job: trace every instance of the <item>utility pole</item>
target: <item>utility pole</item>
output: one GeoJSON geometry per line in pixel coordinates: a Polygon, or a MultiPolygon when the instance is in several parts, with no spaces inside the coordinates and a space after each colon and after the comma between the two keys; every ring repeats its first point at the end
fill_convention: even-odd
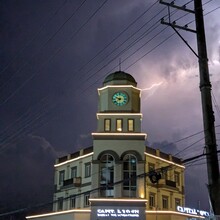
{"type": "Polygon", "coordinates": [[[209,77],[209,71],[206,44],[203,15],[202,0],[194,0],[194,11],[186,8],[186,5],[180,6],[175,6],[174,2],[168,3],[160,0],[160,3],[168,6],[169,18],[169,22],[161,21],[161,23],[171,26],[174,30],[181,38],[198,58],[199,65],[200,81],[200,86],[202,106],[203,120],[204,133],[205,139],[205,144],[207,165],[208,179],[208,190],[213,210],[215,215],[220,215],[220,179],[218,157],[217,146],[216,142],[215,127],[214,123],[215,119],[212,104],[211,89],[211,85],[209,77]],[[190,29],[186,26],[178,26],[175,21],[171,23],[170,18],[170,13],[169,8],[171,7],[176,8],[187,12],[195,14],[196,31],[190,29]],[[176,29],[176,28],[181,29],[188,31],[195,32],[197,37],[197,42],[198,54],[193,50],[176,29]]]}

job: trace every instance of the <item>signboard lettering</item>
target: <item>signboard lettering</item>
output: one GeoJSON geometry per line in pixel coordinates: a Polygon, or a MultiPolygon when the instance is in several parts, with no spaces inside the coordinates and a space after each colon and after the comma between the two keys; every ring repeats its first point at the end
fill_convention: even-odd
{"type": "Polygon", "coordinates": [[[116,208],[118,209],[114,208],[116,209],[97,209],[97,217],[131,217],[138,218],[139,216],[139,210],[137,209],[124,209],[116,208]]]}
{"type": "Polygon", "coordinates": [[[205,211],[201,210],[193,209],[187,207],[177,206],[177,211],[181,212],[182,213],[192,214],[194,215],[208,217],[209,215],[209,213],[205,211]]]}

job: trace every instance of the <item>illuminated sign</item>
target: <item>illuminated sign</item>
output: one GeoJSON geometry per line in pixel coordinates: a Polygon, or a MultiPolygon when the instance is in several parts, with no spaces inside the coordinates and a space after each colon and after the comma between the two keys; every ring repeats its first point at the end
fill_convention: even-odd
{"type": "Polygon", "coordinates": [[[137,209],[131,209],[125,208],[127,209],[116,208],[112,208],[110,209],[97,209],[97,217],[122,217],[120,218],[127,217],[125,218],[130,217],[139,218],[139,210],[137,209]]]}
{"type": "Polygon", "coordinates": [[[127,199],[101,198],[92,198],[90,199],[91,207],[91,213],[90,220],[131,220],[146,219],[146,214],[145,212],[147,199],[127,199]]]}
{"type": "Polygon", "coordinates": [[[177,206],[177,210],[182,213],[192,214],[194,215],[208,217],[209,215],[210,214],[206,211],[195,209],[193,209],[186,207],[177,206]]]}

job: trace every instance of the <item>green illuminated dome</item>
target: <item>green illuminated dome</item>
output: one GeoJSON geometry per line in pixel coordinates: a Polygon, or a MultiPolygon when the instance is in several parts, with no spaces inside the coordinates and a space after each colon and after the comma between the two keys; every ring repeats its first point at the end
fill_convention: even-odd
{"type": "Polygon", "coordinates": [[[117,71],[117,72],[112,73],[108,75],[105,79],[103,83],[105,85],[103,86],[110,85],[132,85],[136,87],[137,85],[137,83],[133,77],[129,74],[125,72],[121,71],[117,71]]]}

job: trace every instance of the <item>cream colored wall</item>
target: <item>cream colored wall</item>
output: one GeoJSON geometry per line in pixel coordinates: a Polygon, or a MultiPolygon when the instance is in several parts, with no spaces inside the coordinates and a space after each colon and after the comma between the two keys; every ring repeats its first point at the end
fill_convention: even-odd
{"type": "Polygon", "coordinates": [[[187,220],[188,218],[186,216],[170,214],[161,214],[157,213],[159,214],[154,213],[148,214],[150,213],[146,213],[146,219],[149,220],[187,220]]]}
{"type": "Polygon", "coordinates": [[[128,119],[134,119],[134,131],[137,132],[141,132],[141,121],[142,115],[135,115],[129,114],[131,115],[113,115],[109,116],[103,115],[99,116],[99,118],[97,122],[98,126],[97,132],[104,132],[104,120],[107,118],[111,119],[111,131],[109,132],[117,132],[116,129],[116,119],[123,119],[123,128],[122,132],[128,132],[128,127],[127,122],[128,124],[128,119]]]}
{"type": "Polygon", "coordinates": [[[111,111],[112,112],[120,110],[118,111],[120,111],[122,107],[115,105],[112,101],[112,97],[116,91],[123,91],[127,93],[129,97],[128,103],[124,106],[123,105],[123,110],[131,112],[140,112],[140,91],[138,88],[132,87],[129,85],[126,86],[128,87],[121,86],[123,87],[106,87],[103,89],[99,89],[99,112],[111,111]]]}
{"type": "Polygon", "coordinates": [[[96,161],[96,159],[101,152],[107,150],[112,150],[116,152],[119,156],[119,157],[125,152],[130,150],[134,150],[137,151],[142,157],[144,161],[145,141],[146,140],[95,140],[93,141],[94,145],[94,153],[93,157],[96,161]]]}
{"type": "MultiPolygon", "coordinates": [[[[92,155],[87,157],[73,161],[57,167],[55,167],[55,185],[57,185],[57,190],[54,194],[54,200],[58,200],[57,199],[62,197],[64,198],[63,209],[64,210],[68,210],[70,207],[70,200],[68,199],[65,200],[65,198],[69,197],[69,196],[78,194],[92,190],[91,189],[91,177],[89,177],[85,178],[85,169],[84,164],[92,161],[92,155]],[[62,187],[64,186],[58,184],[59,182],[59,172],[63,170],[65,170],[65,180],[70,179],[71,177],[71,168],[77,166],[77,176],[81,178],[82,182],[81,183],[82,187],[62,187]],[[86,184],[90,184],[86,186],[82,186],[86,184]]],[[[76,208],[83,208],[84,206],[84,195],[81,195],[76,197],[76,208]]],[[[57,210],[57,203],[54,203],[53,210],[57,210]]],[[[91,165],[91,176],[93,172],[92,167],[92,163],[91,165]]]]}
{"type": "MultiPolygon", "coordinates": [[[[168,210],[172,210],[174,211],[176,210],[175,203],[175,199],[180,199],[181,201],[181,205],[184,205],[185,201],[185,198],[182,191],[182,187],[184,186],[184,179],[183,175],[184,173],[184,169],[178,166],[174,165],[172,165],[167,172],[167,179],[173,181],[175,181],[174,176],[174,172],[176,171],[180,173],[180,184],[181,185],[177,186],[177,190],[167,187],[163,187],[163,184],[165,184],[164,179],[159,180],[158,185],[156,184],[151,183],[150,179],[147,176],[146,180],[147,190],[146,188],[147,194],[147,199],[149,199],[149,195],[150,193],[154,193],[156,194],[155,199],[155,209],[159,210],[163,210],[162,205],[162,196],[167,196],[169,201],[168,206],[168,210]]],[[[162,160],[146,155],[146,172],[149,172],[148,168],[148,164],[151,163],[151,164],[155,164],[155,169],[157,169],[171,165],[171,164],[162,160]]],[[[150,210],[149,203],[148,201],[147,208],[149,210],[150,210]]]]}

